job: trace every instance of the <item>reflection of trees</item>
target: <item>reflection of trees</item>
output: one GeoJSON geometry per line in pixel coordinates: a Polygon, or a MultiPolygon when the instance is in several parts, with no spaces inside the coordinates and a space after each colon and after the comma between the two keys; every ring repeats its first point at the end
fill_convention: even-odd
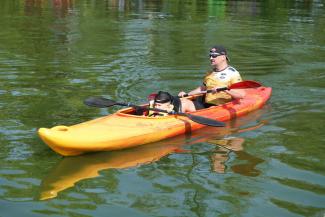
{"type": "MultiPolygon", "coordinates": [[[[22,92],[31,89],[37,94],[39,94],[38,98],[28,96],[20,97],[22,102],[29,102],[31,97],[34,103],[20,111],[17,115],[24,114],[24,116],[38,112],[40,117],[48,117],[55,121],[56,118],[62,116],[77,116],[81,109],[87,109],[82,104],[80,98],[83,98],[76,93],[82,88],[88,88],[96,92],[105,93],[102,89],[109,86],[110,90],[108,92],[114,93],[116,84],[112,85],[106,80],[102,81],[103,85],[98,85],[97,79],[104,68],[98,70],[98,66],[107,65],[107,61],[111,61],[110,55],[107,51],[116,51],[119,46],[119,25],[115,25],[96,26],[97,31],[87,31],[83,35],[81,31],[83,27],[88,28],[90,24],[83,22],[84,26],[80,22],[80,17],[85,16],[89,22],[94,23],[97,18],[97,11],[102,11],[102,5],[95,5],[95,8],[89,7],[82,8],[79,2],[75,6],[74,1],[64,0],[40,1],[26,0],[24,2],[26,19],[21,20],[14,24],[15,29],[3,27],[3,30],[16,37],[7,38],[9,41],[8,46],[15,44],[15,47],[8,47],[5,49],[11,52],[22,58],[14,61],[21,62],[29,67],[20,67],[18,73],[20,76],[15,80],[22,84],[23,88],[7,86],[8,90],[15,88],[22,92]],[[98,37],[97,32],[107,28],[104,34],[98,37]],[[104,48],[102,53],[98,53],[98,47],[104,48]],[[93,85],[94,79],[96,83],[96,90],[93,85]],[[52,99],[49,105],[47,99],[52,99]],[[94,55],[98,56],[94,62],[94,55]],[[74,8],[78,7],[80,12],[74,8]],[[105,48],[101,45],[105,44],[105,48]]],[[[37,124],[34,119],[32,123],[41,126],[41,124],[37,124]]]]}
{"type": "Polygon", "coordinates": [[[68,15],[69,10],[73,9],[73,1],[75,0],[52,0],[52,2],[55,14],[56,14],[56,17],[64,17],[68,15]]]}

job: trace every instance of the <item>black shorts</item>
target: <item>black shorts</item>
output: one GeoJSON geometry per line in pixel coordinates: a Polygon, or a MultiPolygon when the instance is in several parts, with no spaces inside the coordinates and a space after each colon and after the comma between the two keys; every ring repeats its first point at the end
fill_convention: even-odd
{"type": "Polygon", "coordinates": [[[206,108],[205,106],[204,97],[205,96],[200,96],[196,98],[193,100],[194,107],[195,105],[196,110],[198,110],[206,108]]]}
{"type": "Polygon", "coordinates": [[[198,110],[208,108],[212,106],[217,106],[214,104],[205,103],[205,95],[202,96],[200,96],[193,100],[194,105],[197,111],[198,110]]]}

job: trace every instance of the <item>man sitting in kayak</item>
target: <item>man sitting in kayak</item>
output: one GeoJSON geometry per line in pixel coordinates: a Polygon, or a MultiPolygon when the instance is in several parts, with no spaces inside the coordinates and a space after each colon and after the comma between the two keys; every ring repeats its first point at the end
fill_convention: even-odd
{"type": "MultiPolygon", "coordinates": [[[[191,112],[196,111],[195,105],[194,104],[191,100],[184,98],[175,97],[168,93],[169,92],[159,91],[158,94],[154,95],[154,97],[149,103],[151,108],[155,108],[163,110],[170,112],[191,112]]],[[[149,116],[155,116],[159,115],[164,116],[169,114],[155,111],[149,111],[148,117],[149,116]]]]}
{"type": "MultiPolygon", "coordinates": [[[[204,80],[203,85],[196,88],[188,93],[188,95],[198,94],[203,91],[210,90],[216,90],[217,88],[228,87],[233,84],[242,81],[242,79],[238,71],[233,67],[228,64],[229,58],[228,58],[226,49],[223,46],[217,45],[212,47],[210,51],[209,56],[212,68],[212,72],[210,72],[205,76],[204,80]]],[[[245,96],[240,91],[232,90],[226,90],[224,91],[208,93],[201,100],[201,102],[204,107],[208,107],[212,105],[219,105],[230,101],[233,99],[243,98],[245,96]]],[[[177,95],[181,97],[186,94],[183,90],[177,95]]]]}

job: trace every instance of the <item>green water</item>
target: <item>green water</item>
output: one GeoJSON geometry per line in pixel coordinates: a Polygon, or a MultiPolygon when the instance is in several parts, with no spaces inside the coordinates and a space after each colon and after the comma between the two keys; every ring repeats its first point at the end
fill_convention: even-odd
{"type": "Polygon", "coordinates": [[[178,216],[293,216],[308,216],[323,217],[325,213],[325,150],[324,146],[325,64],[325,2],[321,0],[306,1],[302,0],[272,1],[154,0],[115,1],[57,0],[53,1],[13,0],[0,0],[0,160],[0,216],[178,216]],[[264,85],[273,87],[273,96],[264,108],[245,117],[229,122],[225,129],[206,128],[192,135],[183,136],[137,148],[123,151],[64,158],[52,151],[37,137],[36,130],[40,127],[51,127],[55,125],[71,125],[111,113],[120,108],[100,109],[87,107],[81,102],[87,97],[100,95],[120,101],[138,103],[144,102],[147,95],[158,90],[167,90],[175,95],[181,90],[188,91],[200,84],[205,73],[209,68],[208,49],[213,44],[224,44],[228,49],[232,65],[240,71],[244,79],[261,81],[264,85]]]}

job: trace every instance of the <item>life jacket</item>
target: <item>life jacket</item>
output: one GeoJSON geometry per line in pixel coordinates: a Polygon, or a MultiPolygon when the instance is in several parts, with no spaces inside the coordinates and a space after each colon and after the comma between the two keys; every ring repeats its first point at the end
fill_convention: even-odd
{"type": "MultiPolygon", "coordinates": [[[[206,75],[204,79],[204,84],[208,90],[217,87],[229,87],[231,84],[236,83],[242,81],[242,79],[238,71],[234,68],[230,66],[227,67],[227,68],[221,71],[217,72],[211,72],[206,75]]],[[[231,101],[232,97],[224,91],[219,91],[221,92],[214,93],[210,93],[206,94],[205,99],[205,103],[218,105],[221,104],[231,101]]]]}

